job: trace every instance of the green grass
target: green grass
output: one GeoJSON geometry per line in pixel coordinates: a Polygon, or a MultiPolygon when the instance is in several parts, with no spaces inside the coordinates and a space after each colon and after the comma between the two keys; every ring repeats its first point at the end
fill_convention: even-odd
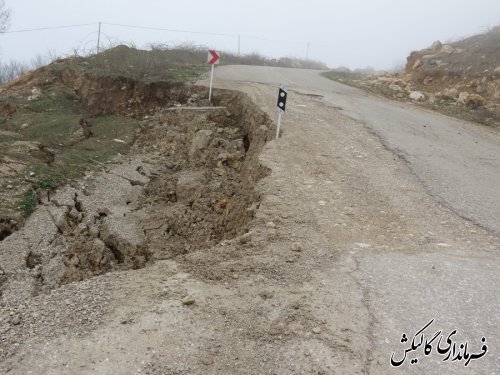
{"type": "Polygon", "coordinates": [[[366,79],[368,75],[366,75],[359,73],[354,72],[340,71],[339,71],[334,70],[326,72],[320,74],[327,78],[332,80],[346,83],[358,80],[366,79]]]}
{"type": "Polygon", "coordinates": [[[8,183],[4,181],[0,187],[0,215],[9,212],[17,211],[26,217],[30,215],[38,202],[37,194],[41,191],[54,189],[64,184],[80,180],[88,170],[94,169],[119,154],[126,154],[134,140],[139,121],[134,119],[113,115],[89,117],[70,89],[57,84],[44,90],[44,94],[35,100],[28,102],[6,122],[0,125],[0,129],[18,133],[17,136],[0,134],[0,159],[5,158],[18,161],[26,164],[25,172],[17,176],[11,176],[8,183]],[[55,160],[48,165],[43,153],[33,145],[34,152],[26,152],[24,148],[10,147],[14,141],[38,142],[55,155],[55,160]],[[86,139],[75,136],[75,132],[80,129],[79,120],[86,117],[91,125],[93,136],[86,139]],[[12,196],[12,191],[22,191],[18,196],[12,196]],[[127,143],[116,142],[112,139],[121,139],[127,143]],[[7,185],[12,185],[15,189],[6,189],[7,185]],[[34,176],[30,177],[28,172],[33,172],[34,176]],[[28,124],[27,128],[22,124],[28,124]]]}
{"type": "Polygon", "coordinates": [[[37,190],[51,190],[56,188],[57,187],[57,183],[54,181],[53,180],[41,179],[42,180],[37,180],[34,185],[37,190]]]}
{"type": "Polygon", "coordinates": [[[163,81],[192,82],[198,79],[202,73],[208,72],[210,68],[208,64],[204,63],[206,58],[206,51],[191,49],[177,49],[144,51],[122,45],[105,51],[99,54],[86,57],[80,57],[66,60],[61,64],[56,64],[54,68],[63,70],[69,67],[72,69],[103,76],[116,77],[125,77],[146,82],[163,81]]]}
{"type": "MultiPolygon", "coordinates": [[[[33,164],[32,169],[37,177],[45,180],[54,182],[57,185],[81,178],[88,169],[106,162],[119,153],[124,154],[128,152],[129,146],[134,140],[136,128],[138,127],[139,121],[132,119],[111,115],[92,118],[90,121],[92,125],[93,137],[78,142],[70,146],[60,147],[55,150],[56,156],[56,161],[50,165],[45,164],[42,160],[33,164]],[[114,141],[113,139],[121,139],[128,143],[122,143],[114,141]]],[[[43,130],[50,132],[57,128],[48,126],[43,130]]],[[[49,134],[44,134],[44,137],[49,137],[49,134]]],[[[64,143],[66,139],[60,138],[64,143]]],[[[62,137],[59,132],[58,137],[62,137]]]]}
{"type": "Polygon", "coordinates": [[[27,217],[33,212],[35,208],[38,203],[38,198],[37,193],[33,190],[29,190],[23,194],[20,198],[19,205],[21,211],[24,216],[27,217]]]}
{"type": "Polygon", "coordinates": [[[52,190],[57,187],[57,182],[45,179],[37,179],[33,184],[33,188],[26,191],[19,196],[18,195],[17,205],[24,217],[28,217],[34,210],[38,204],[39,201],[38,196],[38,192],[43,191],[52,190]]]}
{"type": "MultiPolygon", "coordinates": [[[[0,134],[0,144],[6,142],[4,143],[9,143],[19,139],[19,137],[17,136],[10,135],[0,134]]],[[[0,147],[1,148],[2,148],[1,144],[0,147]]]]}
{"type": "Polygon", "coordinates": [[[170,73],[174,80],[184,82],[191,82],[195,81],[200,78],[200,76],[209,71],[205,65],[193,65],[188,67],[182,68],[183,67],[173,68],[170,73]]]}

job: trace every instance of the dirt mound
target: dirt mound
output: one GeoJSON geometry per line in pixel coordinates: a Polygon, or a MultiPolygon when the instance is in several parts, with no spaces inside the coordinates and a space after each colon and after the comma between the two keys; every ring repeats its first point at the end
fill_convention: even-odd
{"type": "Polygon", "coordinates": [[[414,90],[423,91],[423,99],[439,105],[464,107],[477,112],[477,119],[492,125],[500,119],[500,26],[487,33],[475,36],[451,44],[434,43],[430,48],[419,51],[412,52],[408,58],[406,68],[400,76],[402,80],[415,86],[414,90]]]}
{"type": "Polygon", "coordinates": [[[491,78],[500,77],[500,57],[500,27],[497,27],[486,33],[470,37],[453,43],[443,44],[439,41],[435,42],[432,46],[424,50],[412,52],[407,59],[407,64],[405,70],[406,74],[414,73],[416,77],[419,73],[424,75],[424,77],[435,74],[440,76],[444,74],[449,75],[487,77],[491,78]]]}
{"type": "Polygon", "coordinates": [[[491,126],[500,126],[500,27],[496,27],[487,33],[471,37],[457,42],[446,44],[437,41],[430,47],[420,51],[414,51],[408,56],[405,70],[398,74],[388,74],[379,76],[367,75],[338,71],[333,71],[326,73],[327,77],[384,95],[396,100],[409,100],[453,116],[482,123],[491,126]]]}

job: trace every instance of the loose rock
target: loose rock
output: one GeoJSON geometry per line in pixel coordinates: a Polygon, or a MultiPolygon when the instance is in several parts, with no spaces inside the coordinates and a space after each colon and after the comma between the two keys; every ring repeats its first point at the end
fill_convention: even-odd
{"type": "Polygon", "coordinates": [[[274,294],[270,291],[268,290],[264,290],[260,292],[259,291],[259,296],[264,300],[272,298],[274,294]]]}
{"type": "Polygon", "coordinates": [[[276,229],[276,224],[272,222],[267,222],[266,225],[267,228],[272,229],[276,229]]]}
{"type": "Polygon", "coordinates": [[[195,302],[195,297],[191,295],[185,296],[182,300],[183,305],[193,305],[195,302]]]}
{"type": "Polygon", "coordinates": [[[250,233],[247,233],[243,235],[239,238],[240,243],[242,244],[246,244],[250,242],[252,238],[250,233]]]}
{"type": "Polygon", "coordinates": [[[409,98],[415,101],[421,101],[425,99],[425,95],[419,91],[413,91],[409,94],[409,98]]]}

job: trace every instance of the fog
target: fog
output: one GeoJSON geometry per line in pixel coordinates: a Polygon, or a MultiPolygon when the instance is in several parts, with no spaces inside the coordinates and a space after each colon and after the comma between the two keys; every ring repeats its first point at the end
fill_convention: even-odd
{"type": "Polygon", "coordinates": [[[185,42],[205,45],[220,50],[237,51],[239,34],[241,53],[257,52],[270,57],[291,56],[321,60],[331,67],[346,66],[352,68],[373,67],[377,69],[390,69],[403,64],[409,52],[429,46],[435,40],[447,41],[487,31],[490,27],[500,24],[500,0],[457,1],[453,0],[425,0],[415,1],[393,0],[316,0],[261,1],[197,0],[172,1],[168,0],[91,0],[79,1],[57,0],[6,0],[11,12],[10,32],[0,35],[0,60],[5,61],[12,59],[27,61],[38,54],[65,55],[77,50],[81,53],[97,48],[98,22],[103,21],[101,38],[104,46],[125,42],[142,48],[151,43],[166,43],[175,44],[185,42]],[[192,33],[152,30],[109,25],[109,23],[200,32],[192,33]],[[87,24],[92,25],[63,29],[23,32],[16,31],[35,28],[87,24]],[[202,32],[228,35],[206,35],[202,32]]]}

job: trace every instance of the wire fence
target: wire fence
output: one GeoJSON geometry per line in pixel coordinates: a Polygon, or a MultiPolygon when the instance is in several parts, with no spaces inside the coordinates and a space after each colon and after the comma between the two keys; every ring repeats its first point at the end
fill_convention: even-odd
{"type": "MultiPolygon", "coordinates": [[[[199,37],[221,37],[226,39],[222,46],[229,46],[229,50],[241,55],[242,44],[248,41],[256,41],[269,43],[284,46],[288,46],[287,50],[292,51],[296,50],[295,56],[300,56],[309,59],[310,42],[303,42],[279,40],[243,34],[219,33],[212,32],[158,27],[117,23],[101,22],[94,22],[88,23],[68,25],[43,27],[11,30],[0,32],[0,35],[7,36],[13,34],[31,33],[49,31],[94,27],[96,31],[93,31],[80,40],[73,49],[81,50],[88,53],[89,51],[94,52],[103,47],[103,41],[107,41],[108,45],[115,45],[124,41],[120,38],[112,35],[108,29],[111,28],[131,29],[147,31],[157,31],[188,35],[199,37]],[[90,43],[91,47],[88,47],[90,43]]],[[[201,44],[210,44],[216,48],[214,41],[206,43],[206,38],[201,44]]],[[[254,47],[251,52],[262,52],[256,51],[254,47]]],[[[222,49],[228,49],[227,47],[222,49]]]]}
{"type": "Polygon", "coordinates": [[[286,56],[300,57],[304,61],[309,61],[309,43],[271,39],[257,36],[170,28],[107,22],[93,22],[88,23],[16,29],[0,32],[0,86],[19,76],[26,71],[45,65],[59,58],[70,56],[88,56],[120,44],[124,44],[135,47],[136,41],[141,39],[148,49],[152,49],[156,46],[175,48],[180,45],[184,47],[198,49],[208,47],[228,52],[232,55],[242,56],[242,46],[246,45],[246,56],[264,56],[275,58],[286,56]],[[12,54],[5,56],[3,52],[9,50],[19,52],[31,51],[32,55],[26,59],[12,58],[12,54]],[[172,37],[171,33],[176,36],[176,40],[165,43],[165,37],[172,37]],[[266,53],[261,48],[267,45],[275,56],[266,53]],[[162,41],[152,41],[153,37],[160,38],[162,41]],[[137,40],[129,39],[131,35],[137,40]],[[130,30],[138,31],[130,34],[130,30]],[[293,51],[299,51],[299,53],[289,53],[293,51]],[[285,47],[279,50],[278,46],[285,47]],[[21,37],[22,33],[27,36],[21,37]]]}

